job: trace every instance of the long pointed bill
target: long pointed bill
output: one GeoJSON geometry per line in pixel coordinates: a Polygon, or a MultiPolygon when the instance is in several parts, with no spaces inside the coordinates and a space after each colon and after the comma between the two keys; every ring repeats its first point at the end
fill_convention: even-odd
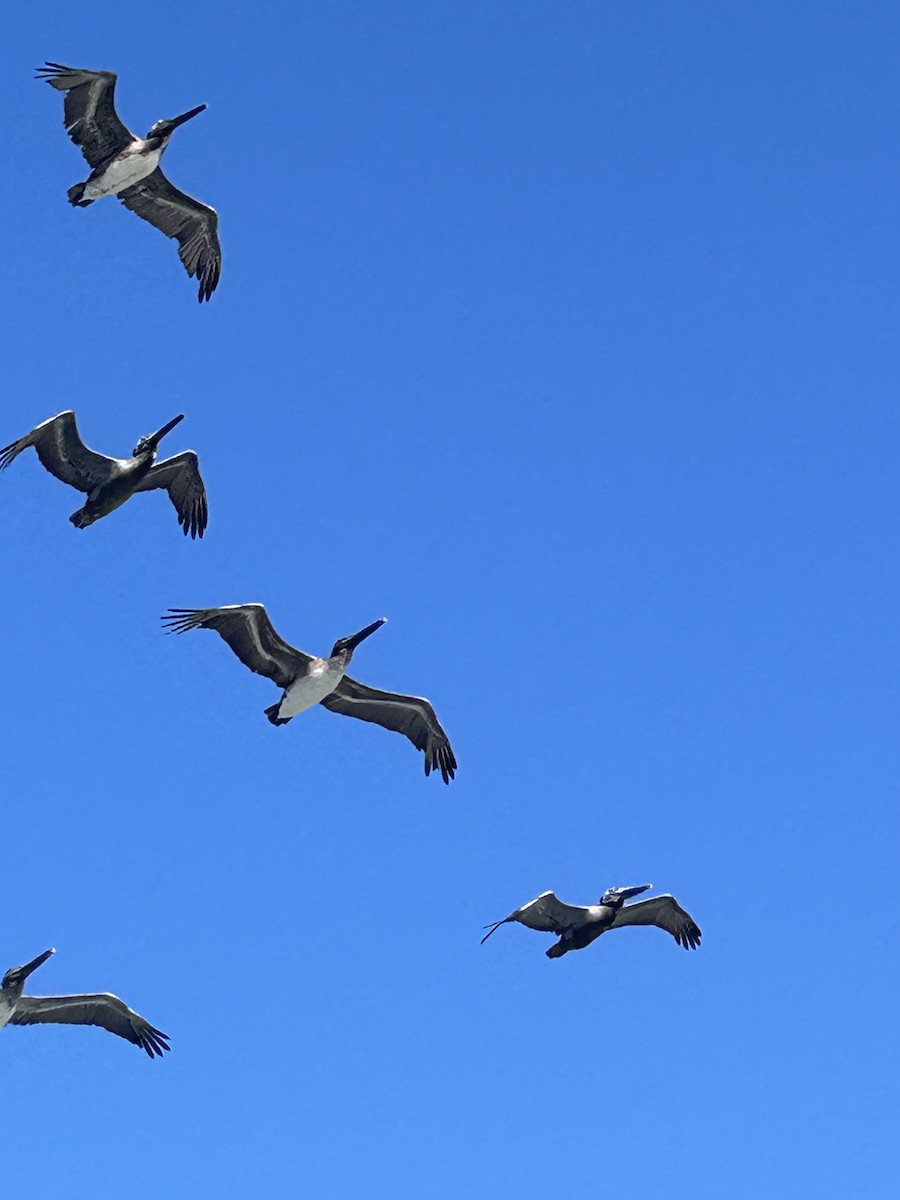
{"type": "Polygon", "coordinates": [[[163,438],[184,419],[184,414],[180,414],[170,421],[154,434],[150,436],[147,440],[155,449],[163,438]]]}
{"type": "Polygon", "coordinates": [[[30,962],[18,968],[18,974],[24,980],[50,957],[56,952],[54,948],[50,948],[30,962]]]}
{"type": "Polygon", "coordinates": [[[387,617],[383,617],[349,638],[346,641],[348,649],[355,650],[361,642],[367,638],[381,627],[387,621],[387,617]]]}
{"type": "Polygon", "coordinates": [[[202,104],[177,117],[173,118],[168,121],[168,125],[175,128],[183,124],[205,110],[208,105],[202,104]]]}
{"type": "Polygon", "coordinates": [[[647,884],[621,889],[620,894],[625,900],[632,898],[652,888],[653,884],[647,884]]]}

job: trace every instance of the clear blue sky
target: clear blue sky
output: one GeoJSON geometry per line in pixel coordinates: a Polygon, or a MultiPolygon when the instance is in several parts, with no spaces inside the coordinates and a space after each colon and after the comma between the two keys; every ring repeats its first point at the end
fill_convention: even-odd
{"type": "Polygon", "coordinates": [[[207,539],[185,542],[165,497],[141,498],[83,533],[66,521],[79,499],[25,456],[3,475],[4,880],[7,897],[0,970],[55,944],[60,953],[34,977],[35,991],[113,989],[172,1037],[164,1062],[93,1029],[8,1029],[1,1034],[6,1186],[36,1199],[303,1196],[326,1200],[878,1198],[897,1180],[898,585],[900,296],[897,266],[900,13],[895,4],[397,0],[227,6],[198,2],[32,4],[7,11],[4,44],[4,397],[0,445],[70,406],[89,445],[119,454],[179,411],[188,415],[167,446],[198,450],[211,501],[207,539]],[[110,200],[74,211],[65,190],[88,172],[62,129],[60,96],[30,78],[44,58],[119,72],[119,113],[135,131],[205,101],[209,111],[176,134],[164,165],[175,183],[219,209],[224,258],[220,289],[202,309],[170,242],[110,200]],[[287,639],[315,653],[384,613],[391,622],[359,650],[353,673],[374,685],[428,694],[452,738],[460,773],[446,789],[400,737],[317,710],[277,730],[261,714],[278,689],[246,671],[212,633],[164,638],[157,618],[166,609],[258,600],[287,639]],[[555,963],[543,957],[549,938],[511,925],[481,948],[481,927],[548,887],[574,903],[592,903],[608,885],[650,882],[681,899],[705,933],[694,954],[654,930],[625,931],[555,963]]]}

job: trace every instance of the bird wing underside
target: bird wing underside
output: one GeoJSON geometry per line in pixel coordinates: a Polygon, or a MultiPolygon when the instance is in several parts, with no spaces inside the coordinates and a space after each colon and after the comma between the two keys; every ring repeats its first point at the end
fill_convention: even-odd
{"type": "Polygon", "coordinates": [[[78,994],[58,996],[21,996],[9,1022],[15,1025],[27,1025],[39,1023],[90,1025],[101,1027],[144,1049],[149,1056],[160,1055],[169,1048],[167,1035],[156,1029],[113,994],[78,994]]]}
{"type": "Polygon", "coordinates": [[[64,123],[73,142],[78,145],[90,166],[96,168],[121,151],[134,140],[134,136],[120,120],[114,108],[114,98],[117,76],[111,72],[80,69],[49,62],[38,70],[38,77],[64,93],[64,123]]]}
{"type": "Polygon", "coordinates": [[[5,469],[19,453],[30,446],[34,447],[43,466],[58,479],[84,493],[89,493],[108,482],[122,461],[102,455],[87,448],[82,441],[78,432],[74,412],[66,411],[44,422],[24,437],[0,450],[0,470],[5,469]]]}
{"type": "Polygon", "coordinates": [[[157,463],[140,482],[136,491],[159,489],[167,490],[185,535],[190,534],[192,538],[202,537],[208,522],[208,511],[206,491],[199,470],[198,457],[194,451],[188,450],[157,463]]]}
{"type": "Polygon", "coordinates": [[[182,633],[195,628],[206,628],[215,630],[249,669],[272,680],[283,688],[287,688],[312,660],[311,656],[289,645],[275,631],[263,605],[258,603],[197,610],[169,609],[169,615],[162,618],[168,632],[182,633]]]}
{"type": "Polygon", "coordinates": [[[671,934],[679,945],[687,949],[695,948],[700,945],[701,931],[698,925],[670,894],[664,894],[623,906],[618,912],[614,921],[610,928],[614,929],[629,925],[654,925],[671,934]]]}
{"type": "Polygon", "coordinates": [[[428,700],[424,698],[383,691],[365,685],[345,675],[335,690],[320,702],[332,711],[374,723],[404,735],[425,755],[425,774],[430,774],[433,769],[440,770],[444,782],[448,783],[454,776],[457,765],[449,740],[428,700]]]}
{"type": "Polygon", "coordinates": [[[489,932],[482,939],[482,943],[503,924],[510,922],[518,922],[538,931],[562,934],[566,929],[583,924],[588,912],[587,908],[568,905],[559,900],[552,891],[546,891],[536,898],[517,909],[507,917],[488,926],[489,932]]]}
{"type": "Polygon", "coordinates": [[[546,932],[561,933],[566,929],[583,923],[588,912],[587,908],[568,905],[558,899],[552,891],[547,891],[535,899],[518,909],[510,918],[533,929],[546,932]]]}
{"type": "Polygon", "coordinates": [[[119,193],[118,197],[127,208],[156,227],[168,237],[177,239],[181,261],[190,277],[197,277],[199,284],[198,301],[209,300],[219,281],[221,266],[221,250],[217,231],[218,219],[216,210],[176,189],[158,166],[148,177],[119,193]]]}

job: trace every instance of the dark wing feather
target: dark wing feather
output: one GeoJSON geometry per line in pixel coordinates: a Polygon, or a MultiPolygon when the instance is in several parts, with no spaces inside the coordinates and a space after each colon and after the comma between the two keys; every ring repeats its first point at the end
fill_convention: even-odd
{"type": "Polygon", "coordinates": [[[56,63],[47,62],[44,67],[38,68],[37,78],[66,93],[64,103],[64,123],[73,142],[80,147],[87,161],[94,169],[122,150],[134,140],[134,136],[117,116],[114,106],[114,94],[117,77],[115,73],[67,67],[56,63]]]}
{"type": "Polygon", "coordinates": [[[446,734],[439,722],[433,708],[427,699],[383,691],[366,686],[345,675],[336,689],[320,702],[332,711],[374,723],[404,735],[425,755],[425,775],[438,768],[446,784],[453,778],[457,763],[446,734]]]}
{"type": "Polygon", "coordinates": [[[158,167],[145,179],[119,193],[118,197],[126,207],[179,243],[179,255],[190,277],[197,276],[199,283],[198,301],[209,300],[219,281],[221,266],[221,250],[217,232],[218,218],[215,210],[180,191],[172,185],[158,167]]]}
{"type": "Polygon", "coordinates": [[[169,615],[162,618],[168,632],[181,633],[197,628],[213,629],[222,637],[240,660],[254,672],[269,678],[285,689],[302,673],[304,667],[312,661],[312,657],[286,643],[275,631],[262,604],[245,604],[198,610],[169,609],[169,615]]]}
{"type": "Polygon", "coordinates": [[[558,899],[552,890],[548,890],[514,911],[507,917],[488,926],[489,931],[482,940],[482,943],[504,923],[519,922],[534,930],[561,934],[567,929],[583,925],[588,913],[587,908],[568,905],[558,899]]]}
{"type": "Polygon", "coordinates": [[[144,1050],[151,1058],[170,1049],[167,1035],[156,1029],[113,994],[77,994],[58,996],[21,996],[9,1021],[14,1025],[28,1025],[38,1023],[54,1023],[98,1026],[125,1039],[144,1050]]]}
{"type": "Polygon", "coordinates": [[[30,446],[34,447],[43,466],[59,480],[87,494],[111,480],[117,466],[123,461],[107,457],[88,449],[82,441],[77,429],[74,411],[65,411],[45,421],[24,437],[0,449],[0,470],[6,469],[19,453],[30,446]]]}
{"type": "Polygon", "coordinates": [[[654,925],[671,934],[679,945],[687,949],[693,949],[700,945],[701,930],[690,916],[670,894],[663,894],[621,907],[610,929],[614,929],[629,925],[654,925]]]}
{"type": "Polygon", "coordinates": [[[141,481],[136,491],[143,491],[161,488],[167,490],[178,515],[178,520],[186,536],[189,532],[192,538],[202,537],[209,521],[206,492],[199,470],[198,457],[194,451],[188,450],[157,463],[141,481]]]}

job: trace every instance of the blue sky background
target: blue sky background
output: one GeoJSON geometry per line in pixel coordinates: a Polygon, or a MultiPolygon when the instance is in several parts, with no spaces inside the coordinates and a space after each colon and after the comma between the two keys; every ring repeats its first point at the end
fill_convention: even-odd
{"type": "Polygon", "coordinates": [[[86,9],[37,1],[6,12],[4,47],[5,396],[0,445],[71,406],[89,445],[118,455],[179,411],[188,415],[165,449],[196,448],[211,497],[207,539],[185,542],[164,496],[141,498],[82,534],[66,521],[80,501],[25,455],[3,476],[5,968],[55,944],[60,953],[33,978],[34,991],[114,990],[172,1037],[172,1054],[160,1062],[97,1030],[45,1028],[3,1032],[5,1183],[34,1197],[278,1196],[540,1200],[887,1196],[897,1182],[898,573],[900,304],[897,267],[900,13],[892,3],[689,3],[576,0],[273,3],[244,9],[160,0],[150,9],[96,0],[86,9]],[[210,109],[175,136],[164,165],[175,183],[218,208],[225,262],[219,292],[201,309],[172,244],[112,201],[74,211],[64,193],[88,171],[63,132],[61,97],[30,78],[44,58],[119,72],[118,111],[135,131],[205,101],[210,109]],[[461,767],[451,787],[423,776],[421,758],[399,737],[316,710],[277,730],[261,714],[278,689],[246,671],[212,633],[165,639],[157,618],[168,607],[263,601],[286,638],[315,653],[384,613],[391,622],[358,652],[353,674],[378,686],[428,694],[452,738],[461,767]],[[571,903],[592,903],[607,885],[649,882],[676,895],[702,925],[704,946],[689,955],[656,930],[627,931],[555,963],[543,957],[550,939],[511,925],[481,948],[481,927],[550,886],[571,903]]]}

